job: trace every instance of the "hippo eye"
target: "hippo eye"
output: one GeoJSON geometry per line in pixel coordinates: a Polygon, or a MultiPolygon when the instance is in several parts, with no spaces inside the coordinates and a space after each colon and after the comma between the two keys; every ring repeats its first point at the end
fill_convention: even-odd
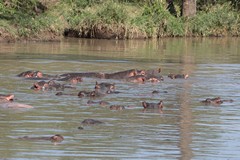
{"type": "Polygon", "coordinates": [[[99,85],[95,85],[95,89],[100,89],[100,86],[99,85]]]}
{"type": "Polygon", "coordinates": [[[38,88],[38,85],[36,84],[34,84],[34,88],[38,88]]]}
{"type": "Polygon", "coordinates": [[[142,72],[139,74],[144,75],[146,74],[145,71],[140,71],[142,72]]]}

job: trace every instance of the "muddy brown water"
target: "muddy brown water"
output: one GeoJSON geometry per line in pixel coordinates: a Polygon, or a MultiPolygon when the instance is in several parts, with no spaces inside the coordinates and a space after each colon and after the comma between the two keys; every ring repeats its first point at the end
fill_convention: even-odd
{"type": "Polygon", "coordinates": [[[15,94],[15,102],[33,105],[33,109],[12,109],[0,108],[0,158],[7,159],[145,159],[239,159],[240,155],[240,111],[240,38],[207,38],[205,39],[165,39],[157,41],[127,41],[72,39],[67,39],[60,43],[39,43],[41,42],[0,44],[0,94],[15,94]],[[85,78],[82,83],[77,84],[77,90],[65,89],[64,93],[76,93],[81,90],[92,90],[96,81],[116,83],[116,90],[122,93],[108,95],[95,100],[103,100],[108,102],[112,105],[123,105],[131,107],[121,111],[113,111],[106,107],[95,105],[87,105],[88,98],[80,98],[73,96],[55,96],[56,91],[34,91],[30,89],[34,81],[16,77],[19,73],[29,70],[39,70],[48,74],[60,74],[68,72],[83,72],[96,71],[110,73],[134,68],[141,69],[153,69],[161,66],[164,82],[139,84],[115,80],[108,80],[85,78]],[[38,137],[51,136],[55,134],[60,134],[64,136],[64,141],[59,144],[54,144],[49,141],[29,141],[18,139],[18,137],[29,136],[38,137]],[[144,100],[148,102],[157,102],[162,99],[164,103],[163,114],[157,110],[148,110],[143,112],[141,104],[144,100]],[[220,106],[204,105],[199,101],[219,96],[225,99],[234,99],[233,103],[224,103],[220,106]],[[93,118],[104,122],[104,124],[92,126],[84,126],[80,131],[81,121],[88,118],[93,118]],[[189,73],[189,79],[180,79],[172,80],[167,77],[167,73],[189,73]],[[159,94],[151,95],[152,90],[159,90],[159,94]]]}

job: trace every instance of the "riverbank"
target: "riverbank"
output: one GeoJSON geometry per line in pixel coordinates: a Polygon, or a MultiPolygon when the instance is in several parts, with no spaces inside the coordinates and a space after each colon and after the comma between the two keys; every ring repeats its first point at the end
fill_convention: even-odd
{"type": "Polygon", "coordinates": [[[95,1],[91,3],[89,2],[85,4],[81,2],[63,2],[56,0],[51,1],[34,1],[35,3],[31,4],[31,2],[24,2],[17,8],[11,3],[5,3],[1,2],[0,25],[0,42],[29,41],[60,41],[64,37],[88,38],[107,39],[149,39],[167,37],[198,37],[213,36],[217,37],[228,36],[240,36],[240,16],[237,10],[236,12],[229,3],[222,4],[218,4],[204,8],[197,12],[196,16],[189,18],[184,18],[180,16],[180,9],[176,4],[175,7],[176,11],[174,15],[167,10],[167,4],[162,3],[158,3],[151,5],[136,3],[122,3],[111,1],[95,1]]]}

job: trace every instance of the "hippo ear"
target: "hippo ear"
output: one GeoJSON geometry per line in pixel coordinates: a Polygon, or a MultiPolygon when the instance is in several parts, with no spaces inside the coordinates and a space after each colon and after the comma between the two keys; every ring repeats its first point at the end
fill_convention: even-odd
{"type": "Polygon", "coordinates": [[[159,68],[158,71],[158,73],[161,73],[161,68],[159,68]]]}
{"type": "Polygon", "coordinates": [[[147,108],[147,105],[145,101],[143,101],[142,104],[143,107],[146,108],[147,108]]]}
{"type": "Polygon", "coordinates": [[[95,89],[100,89],[100,87],[97,81],[96,80],[95,89]]]}
{"type": "Polygon", "coordinates": [[[163,108],[163,101],[161,99],[160,102],[158,104],[158,108],[161,109],[163,108]]]}
{"type": "Polygon", "coordinates": [[[11,95],[7,95],[6,98],[6,100],[11,101],[13,101],[14,95],[12,93],[11,95]]]}

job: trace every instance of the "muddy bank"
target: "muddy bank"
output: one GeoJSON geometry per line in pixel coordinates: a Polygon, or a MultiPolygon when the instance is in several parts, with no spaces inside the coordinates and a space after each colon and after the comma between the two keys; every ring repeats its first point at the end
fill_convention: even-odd
{"type": "Polygon", "coordinates": [[[134,30],[132,31],[128,31],[123,27],[110,28],[102,26],[100,27],[96,27],[82,31],[70,28],[66,28],[63,32],[64,33],[58,33],[51,31],[45,31],[26,37],[21,37],[15,36],[8,32],[0,30],[0,42],[6,42],[11,43],[9,42],[26,41],[37,41],[50,42],[55,41],[60,43],[61,39],[69,37],[74,38],[83,38],[104,39],[117,39],[121,40],[128,39],[145,39],[149,38],[146,33],[139,31],[134,30]]]}

